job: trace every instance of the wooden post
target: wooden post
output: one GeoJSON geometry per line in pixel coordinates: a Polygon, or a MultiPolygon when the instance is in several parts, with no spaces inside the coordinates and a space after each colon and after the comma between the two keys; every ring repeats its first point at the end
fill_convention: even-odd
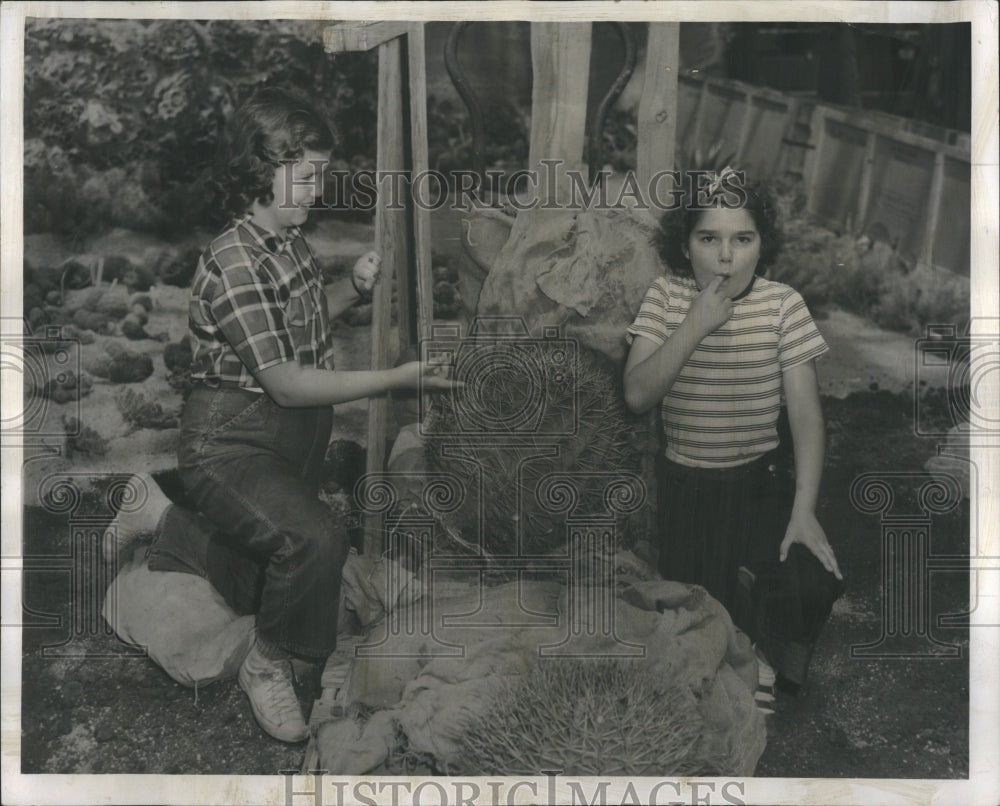
{"type": "MultiPolygon", "coordinates": [[[[410,129],[412,169],[415,178],[429,169],[427,122],[427,107],[425,37],[423,24],[415,24],[406,39],[408,51],[409,79],[410,129]]],[[[430,211],[423,206],[413,205],[413,226],[416,285],[417,338],[420,343],[430,337],[433,317],[433,298],[431,232],[430,211]]]]}
{"type": "Polygon", "coordinates": [[[651,23],[648,30],[644,82],[637,113],[637,133],[636,174],[643,193],[647,191],[651,177],[657,170],[673,170],[675,161],[678,97],[679,39],[679,23],[651,23]]]}
{"type": "MultiPolygon", "coordinates": [[[[391,195],[388,183],[380,183],[376,212],[375,238],[387,276],[374,288],[371,341],[371,368],[376,371],[391,367],[396,359],[391,343],[391,315],[393,278],[387,274],[394,270],[404,275],[409,259],[406,209],[390,209],[391,195]]],[[[381,180],[382,172],[403,170],[404,166],[404,129],[401,42],[397,37],[379,46],[379,86],[377,132],[377,169],[381,180]]],[[[367,448],[366,472],[370,474],[383,472],[390,401],[387,395],[370,397],[367,448]]],[[[364,553],[378,557],[384,550],[383,540],[384,518],[380,515],[368,515],[365,525],[364,553]]]]}
{"type": "Polygon", "coordinates": [[[875,132],[868,130],[866,134],[865,154],[863,159],[857,207],[852,229],[852,234],[858,234],[863,230],[871,195],[871,185],[877,138],[875,132]]]}
{"type": "Polygon", "coordinates": [[[543,207],[546,202],[569,201],[569,181],[565,173],[570,170],[581,170],[585,136],[592,23],[572,23],[532,22],[531,27],[531,45],[533,76],[531,126],[529,152],[529,167],[538,172],[538,199],[543,207]],[[553,172],[541,164],[542,159],[560,161],[553,172]],[[554,183],[545,181],[554,173],[554,183]]]}
{"type": "Polygon", "coordinates": [[[815,212],[814,203],[817,197],[816,188],[819,178],[822,151],[825,139],[825,125],[826,119],[823,106],[817,104],[814,108],[811,116],[810,135],[814,145],[813,149],[808,152],[804,172],[808,177],[806,184],[807,201],[806,206],[809,213],[815,212]]]}
{"type": "MultiPolygon", "coordinates": [[[[376,246],[382,255],[385,279],[375,287],[372,312],[371,367],[377,371],[393,366],[401,351],[430,335],[433,313],[430,220],[430,211],[413,203],[411,179],[428,169],[425,42],[423,24],[390,21],[384,22],[343,22],[324,27],[323,40],[327,53],[379,49],[379,84],[377,138],[377,169],[380,181],[376,212],[376,246]],[[394,346],[391,339],[392,293],[394,285],[398,292],[398,341],[394,346]],[[385,174],[409,170],[409,182],[385,174]]],[[[366,472],[374,475],[383,471],[391,400],[386,396],[370,398],[366,472]]],[[[371,515],[365,521],[364,553],[379,554],[384,550],[384,517],[371,515]]]]}
{"type": "Polygon", "coordinates": [[[941,201],[944,183],[945,154],[939,151],[935,155],[934,168],[925,217],[925,237],[921,252],[921,262],[932,268],[936,267],[934,259],[934,249],[936,238],[936,232],[940,215],[941,201]]]}

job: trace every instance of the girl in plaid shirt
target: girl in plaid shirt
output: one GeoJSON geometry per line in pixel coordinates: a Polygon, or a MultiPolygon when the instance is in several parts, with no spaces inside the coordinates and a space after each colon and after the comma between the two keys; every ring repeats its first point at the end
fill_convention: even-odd
{"type": "Polygon", "coordinates": [[[318,498],[319,475],[331,432],[332,405],[398,389],[450,388],[453,382],[416,362],[381,371],[335,370],[330,321],[372,289],[379,276],[379,257],[371,252],[357,261],[350,277],[328,287],[299,228],[321,191],[322,171],[334,142],[330,130],[305,98],[271,88],[258,93],[233,115],[223,178],[232,222],[207,248],[199,262],[189,303],[190,329],[196,341],[193,376],[196,385],[185,406],[181,425],[179,468],[190,510],[171,504],[148,476],[140,480],[151,491],[149,503],[129,522],[118,520],[119,543],[145,530],[156,535],[147,557],[151,570],[187,571],[206,577],[238,613],[256,613],[257,640],[238,674],[260,726],[275,738],[291,742],[307,739],[308,731],[292,685],[290,661],[293,656],[322,662],[336,645],[341,570],[350,546],[344,528],[318,498]]]}

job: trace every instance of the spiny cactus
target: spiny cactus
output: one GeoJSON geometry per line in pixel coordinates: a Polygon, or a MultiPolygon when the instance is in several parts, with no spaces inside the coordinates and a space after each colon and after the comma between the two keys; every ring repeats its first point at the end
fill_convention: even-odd
{"type": "Polygon", "coordinates": [[[700,740],[705,730],[694,699],[679,683],[655,677],[642,662],[622,659],[540,659],[528,673],[512,681],[502,680],[490,709],[471,725],[459,743],[464,748],[455,769],[449,764],[448,774],[526,776],[548,769],[562,770],[564,776],[694,776],[719,774],[722,761],[706,757],[700,740]]]}

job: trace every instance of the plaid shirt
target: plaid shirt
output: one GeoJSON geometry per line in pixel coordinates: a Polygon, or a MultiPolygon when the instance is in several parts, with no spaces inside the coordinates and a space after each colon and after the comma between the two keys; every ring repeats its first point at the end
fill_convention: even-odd
{"type": "Polygon", "coordinates": [[[332,335],[322,277],[309,246],[298,227],[290,227],[284,241],[246,217],[235,222],[212,241],[199,260],[189,303],[189,324],[197,341],[191,377],[211,385],[234,384],[251,391],[263,392],[252,373],[295,359],[304,367],[334,369],[332,335]]]}

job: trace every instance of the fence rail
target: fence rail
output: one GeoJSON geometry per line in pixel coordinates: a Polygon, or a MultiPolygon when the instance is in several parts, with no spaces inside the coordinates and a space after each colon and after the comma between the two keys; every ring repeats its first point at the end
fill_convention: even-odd
{"type": "Polygon", "coordinates": [[[890,243],[905,257],[919,264],[969,277],[971,193],[969,135],[880,112],[844,109],[803,97],[733,81],[685,76],[678,81],[677,153],[690,154],[696,146],[720,145],[722,153],[736,153],[735,164],[753,174],[765,177],[800,178],[805,182],[808,213],[834,229],[890,243]]]}

